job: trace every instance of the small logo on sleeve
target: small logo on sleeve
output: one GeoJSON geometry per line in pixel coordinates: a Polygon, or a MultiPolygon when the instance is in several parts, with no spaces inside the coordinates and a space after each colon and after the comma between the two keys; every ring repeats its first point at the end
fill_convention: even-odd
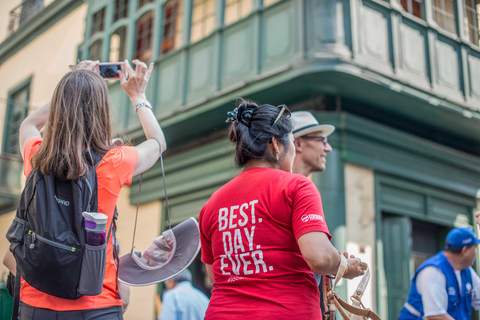
{"type": "Polygon", "coordinates": [[[451,287],[449,287],[448,290],[448,295],[454,296],[456,295],[456,291],[455,288],[451,287]]]}
{"type": "Polygon", "coordinates": [[[314,221],[312,220],[324,221],[323,216],[316,214],[305,214],[301,217],[301,221],[303,222],[314,221]]]}

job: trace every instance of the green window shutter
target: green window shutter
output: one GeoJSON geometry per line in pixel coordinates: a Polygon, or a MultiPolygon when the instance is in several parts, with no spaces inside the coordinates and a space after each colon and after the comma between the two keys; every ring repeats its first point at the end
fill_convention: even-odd
{"type": "Polygon", "coordinates": [[[411,280],[410,262],[411,250],[411,223],[409,218],[404,216],[395,216],[385,215],[383,221],[384,258],[388,297],[388,319],[397,319],[403,306],[407,299],[411,280]]]}

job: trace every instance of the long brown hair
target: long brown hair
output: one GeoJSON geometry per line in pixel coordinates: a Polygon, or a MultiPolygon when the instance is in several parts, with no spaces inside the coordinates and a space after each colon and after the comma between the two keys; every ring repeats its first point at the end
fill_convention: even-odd
{"type": "Polygon", "coordinates": [[[82,70],[75,70],[66,74],[59,82],[52,97],[51,106],[44,134],[44,139],[31,161],[33,168],[38,169],[44,174],[51,172],[58,178],[78,179],[89,174],[83,150],[87,148],[103,156],[111,147],[111,133],[110,112],[111,104],[105,82],[101,77],[92,71],[82,70]]]}

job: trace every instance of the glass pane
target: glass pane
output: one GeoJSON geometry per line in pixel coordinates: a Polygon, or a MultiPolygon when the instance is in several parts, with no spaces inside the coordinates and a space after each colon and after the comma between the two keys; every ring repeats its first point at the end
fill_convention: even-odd
{"type": "Polygon", "coordinates": [[[197,41],[201,39],[202,37],[202,33],[201,26],[200,24],[194,25],[192,23],[191,34],[191,41],[192,43],[197,41]]]}
{"type": "Polygon", "coordinates": [[[92,28],[91,33],[92,35],[98,32],[99,32],[103,31],[104,25],[105,8],[103,8],[97,12],[93,15],[92,28]]]}
{"type": "Polygon", "coordinates": [[[253,6],[253,0],[242,0],[241,11],[241,17],[245,17],[251,13],[253,6]]]}
{"type": "Polygon", "coordinates": [[[137,36],[136,47],[135,58],[145,62],[150,61],[152,57],[151,41],[152,37],[153,16],[153,12],[149,11],[140,18],[137,23],[137,30],[136,34],[137,36]]]}
{"type": "Polygon", "coordinates": [[[456,33],[456,28],[455,21],[454,19],[449,17],[445,17],[445,30],[446,30],[454,34],[456,33]]]}
{"type": "Polygon", "coordinates": [[[412,14],[417,17],[423,19],[422,8],[422,3],[414,0],[412,2],[412,14]]]}
{"type": "Polygon", "coordinates": [[[232,23],[238,20],[238,3],[234,2],[226,6],[225,11],[225,16],[224,18],[225,20],[224,24],[227,25],[232,23]]]}
{"type": "Polygon", "coordinates": [[[10,109],[9,118],[5,121],[6,131],[7,136],[6,139],[6,143],[3,147],[3,151],[10,154],[20,154],[19,145],[18,138],[19,140],[19,129],[22,121],[24,120],[28,113],[29,95],[29,88],[28,86],[13,94],[8,104],[8,108],[10,109]]]}
{"type": "Polygon", "coordinates": [[[445,10],[446,12],[452,14],[453,16],[455,12],[454,11],[454,2],[451,0],[444,0],[445,4],[445,10]]]}
{"type": "Polygon", "coordinates": [[[215,24],[215,0],[194,0],[193,4],[192,15],[191,31],[190,42],[194,42],[199,40],[208,35],[212,32],[215,24]]]}
{"type": "Polygon", "coordinates": [[[214,25],[215,21],[214,16],[208,17],[205,21],[204,37],[212,33],[213,29],[214,29],[214,25]]]}
{"type": "Polygon", "coordinates": [[[181,1],[173,0],[167,3],[164,8],[164,30],[162,46],[162,52],[163,54],[178,48],[180,45],[181,36],[182,18],[181,1]]]}
{"type": "Polygon", "coordinates": [[[100,40],[95,41],[90,48],[90,52],[89,57],[90,60],[101,60],[102,41],[100,40]]]}
{"type": "Polygon", "coordinates": [[[404,10],[408,12],[409,11],[408,8],[408,1],[406,0],[402,0],[400,1],[402,6],[404,10]]]}
{"type": "Polygon", "coordinates": [[[125,60],[126,56],[125,55],[125,45],[126,27],[122,27],[113,33],[111,37],[110,44],[110,54],[109,61],[113,62],[125,60]]]}
{"type": "Polygon", "coordinates": [[[115,5],[114,21],[116,21],[119,19],[124,18],[128,16],[128,0],[116,0],[115,5]]]}
{"type": "Polygon", "coordinates": [[[263,3],[264,7],[268,6],[275,3],[279,1],[280,0],[264,0],[263,3]]]}
{"type": "Polygon", "coordinates": [[[205,15],[210,16],[208,15],[213,15],[215,11],[215,0],[206,0],[205,6],[206,4],[206,10],[205,15]]]}

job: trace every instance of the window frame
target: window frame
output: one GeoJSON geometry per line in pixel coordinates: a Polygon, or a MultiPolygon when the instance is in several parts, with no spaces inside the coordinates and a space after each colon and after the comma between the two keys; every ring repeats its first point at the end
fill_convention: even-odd
{"type": "Polygon", "coordinates": [[[5,113],[5,123],[3,132],[2,145],[1,150],[2,154],[7,154],[20,155],[21,151],[19,147],[19,143],[18,138],[15,144],[18,153],[13,153],[9,152],[12,146],[8,145],[8,143],[12,136],[11,133],[14,132],[18,132],[17,137],[19,133],[20,125],[23,120],[28,115],[30,107],[31,86],[31,82],[32,78],[30,77],[19,84],[8,92],[7,105],[5,113]],[[24,107],[24,115],[18,124],[18,128],[15,130],[10,126],[12,122],[12,118],[14,114],[15,104],[13,98],[18,94],[24,90],[26,90],[27,99],[27,103],[24,107]]]}

